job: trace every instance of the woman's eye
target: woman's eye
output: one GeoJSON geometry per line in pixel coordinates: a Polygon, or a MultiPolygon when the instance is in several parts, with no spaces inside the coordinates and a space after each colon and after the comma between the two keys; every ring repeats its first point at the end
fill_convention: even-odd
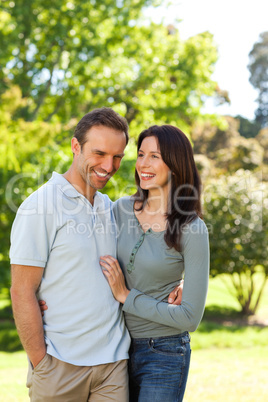
{"type": "Polygon", "coordinates": [[[152,157],[158,159],[158,156],[156,155],[152,155],[152,157]]]}
{"type": "Polygon", "coordinates": [[[138,156],[138,157],[142,157],[144,155],[139,153],[138,156]]]}

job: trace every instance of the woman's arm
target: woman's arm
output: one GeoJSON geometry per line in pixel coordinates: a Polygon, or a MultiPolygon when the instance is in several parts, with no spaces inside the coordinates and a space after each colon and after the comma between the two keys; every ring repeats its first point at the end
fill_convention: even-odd
{"type": "Polygon", "coordinates": [[[125,303],[127,297],[130,292],[126,287],[124,275],[117,260],[113,257],[108,255],[101,257],[100,264],[103,268],[103,272],[108,281],[114,296],[116,300],[123,304],[125,303]]]}
{"type": "MultiPolygon", "coordinates": [[[[182,331],[192,331],[196,330],[203,315],[208,287],[209,269],[209,255],[208,234],[204,223],[201,220],[199,225],[195,225],[194,230],[189,224],[189,230],[184,232],[183,237],[183,252],[185,268],[184,285],[181,305],[177,306],[160,301],[143,293],[136,289],[129,291],[126,287],[125,283],[121,290],[121,285],[117,287],[116,295],[120,297],[120,300],[123,304],[123,311],[127,312],[136,316],[171,327],[179,329],[182,331]]],[[[110,274],[104,273],[108,280],[113,291],[113,286],[120,277],[123,281],[124,277],[117,261],[109,261],[112,266],[108,267],[108,262],[107,257],[104,257],[107,265],[102,265],[110,274]],[[115,283],[111,286],[111,282],[115,283]]]]}
{"type": "MultiPolygon", "coordinates": [[[[125,279],[120,266],[118,262],[114,257],[110,256],[101,257],[100,263],[104,269],[103,272],[107,279],[116,300],[123,304],[124,304],[127,297],[130,292],[127,288],[125,283],[125,279]]],[[[180,305],[182,300],[183,285],[184,281],[182,279],[179,284],[173,290],[168,297],[168,303],[175,305],[180,305]]],[[[43,311],[47,309],[46,303],[43,301],[38,302],[43,316],[43,311]]]]}

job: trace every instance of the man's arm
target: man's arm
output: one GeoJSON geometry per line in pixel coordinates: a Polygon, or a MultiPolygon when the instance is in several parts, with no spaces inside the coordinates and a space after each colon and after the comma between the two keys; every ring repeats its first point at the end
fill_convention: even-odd
{"type": "Polygon", "coordinates": [[[28,356],[34,367],[42,360],[46,353],[46,347],[44,339],[44,335],[42,319],[36,293],[41,281],[43,273],[43,268],[23,265],[15,265],[11,265],[11,276],[12,280],[11,293],[13,312],[18,333],[22,344],[28,356]]]}

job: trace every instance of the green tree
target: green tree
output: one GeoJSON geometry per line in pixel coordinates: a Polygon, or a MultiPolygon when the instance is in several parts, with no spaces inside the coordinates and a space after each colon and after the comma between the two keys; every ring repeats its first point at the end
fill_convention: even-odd
{"type": "Polygon", "coordinates": [[[36,120],[68,122],[72,117],[79,117],[92,108],[106,105],[110,105],[126,117],[134,133],[152,122],[167,122],[180,124],[183,128],[188,127],[199,114],[204,97],[214,95],[217,84],[210,79],[217,57],[217,51],[211,34],[203,33],[185,41],[181,40],[178,31],[169,29],[161,24],[144,24],[142,17],[142,7],[156,3],[156,1],[121,0],[116,2],[109,0],[99,2],[92,0],[57,0],[44,3],[39,0],[19,0],[15,2],[3,0],[1,4],[1,14],[0,39],[2,44],[0,52],[0,62],[2,66],[2,92],[11,84],[19,86],[25,103],[15,113],[30,121],[36,120]]]}
{"type": "Polygon", "coordinates": [[[259,41],[255,43],[249,55],[250,61],[248,67],[251,75],[250,80],[251,83],[259,92],[257,100],[258,104],[258,108],[255,113],[256,118],[256,122],[260,123],[262,127],[268,126],[268,31],[267,31],[260,34],[259,41]]]}
{"type": "Polygon", "coordinates": [[[255,121],[251,121],[247,119],[240,115],[238,115],[234,117],[239,121],[239,131],[240,135],[246,138],[255,138],[259,132],[261,128],[261,124],[255,121]]]}
{"type": "Polygon", "coordinates": [[[261,145],[264,149],[264,161],[268,166],[268,127],[265,128],[261,130],[256,138],[261,145]]]}
{"type": "Polygon", "coordinates": [[[41,115],[45,120],[50,120],[52,116],[61,112],[62,117],[69,118],[75,106],[74,114],[78,112],[76,105],[87,104],[94,97],[94,103],[103,102],[103,94],[98,85],[105,74],[105,61],[111,62],[112,50],[119,43],[126,34],[129,28],[128,23],[137,18],[142,7],[153,2],[148,0],[139,1],[131,0],[114,1],[106,0],[102,2],[81,0],[49,0],[45,3],[39,0],[17,0],[15,1],[1,1],[1,12],[2,22],[0,38],[2,44],[0,56],[1,64],[6,67],[1,71],[4,84],[6,76],[22,89],[22,97],[27,99],[27,103],[21,112],[26,119],[33,120],[41,115]]]}
{"type": "MultiPolygon", "coordinates": [[[[142,17],[143,7],[160,3],[160,0],[105,0],[101,2],[94,0],[49,0],[45,3],[40,0],[2,0],[0,7],[0,98],[0,149],[2,157],[0,161],[0,179],[1,249],[0,258],[2,281],[6,287],[9,280],[9,265],[8,254],[10,230],[16,208],[28,195],[48,179],[53,169],[63,172],[71,161],[69,142],[74,127],[83,114],[96,107],[110,106],[126,117],[130,125],[130,132],[134,137],[147,125],[168,123],[178,125],[186,131],[201,114],[200,110],[205,97],[217,94],[217,85],[211,78],[217,58],[217,51],[212,34],[205,32],[182,42],[178,31],[162,24],[146,23],[142,17]]],[[[133,174],[134,152],[130,151],[120,172],[105,189],[114,200],[125,193],[133,192],[134,181],[128,179],[133,174]]]]}
{"type": "Polygon", "coordinates": [[[194,125],[191,132],[191,137],[194,143],[194,150],[196,154],[204,155],[213,161],[214,168],[213,171],[215,175],[224,173],[229,174],[235,172],[239,169],[247,169],[253,171],[258,169],[263,166],[264,147],[258,138],[244,138],[239,133],[239,121],[229,116],[225,116],[225,125],[222,127],[218,127],[209,121],[201,123],[199,122],[194,125]]]}
{"type": "Polygon", "coordinates": [[[229,290],[239,302],[242,314],[246,315],[255,314],[268,276],[268,257],[267,248],[268,226],[268,183],[263,183],[258,175],[241,169],[232,176],[222,177],[207,184],[205,191],[205,220],[210,230],[211,266],[211,275],[229,274],[233,285],[229,290]]]}
{"type": "Polygon", "coordinates": [[[10,276],[8,251],[10,245],[9,240],[11,228],[18,207],[26,197],[48,180],[53,170],[60,172],[65,170],[71,159],[71,154],[67,142],[61,139],[67,137],[67,133],[71,128],[62,126],[58,123],[54,124],[50,124],[40,121],[26,122],[22,119],[13,120],[12,117],[17,108],[23,107],[25,101],[22,97],[20,88],[16,87],[12,87],[0,96],[0,152],[1,156],[0,165],[0,242],[1,246],[0,257],[0,284],[4,287],[9,287],[10,276]]]}

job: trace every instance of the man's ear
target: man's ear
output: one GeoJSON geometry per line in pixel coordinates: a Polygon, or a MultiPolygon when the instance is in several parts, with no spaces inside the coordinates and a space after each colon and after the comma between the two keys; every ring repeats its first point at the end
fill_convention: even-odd
{"type": "Polygon", "coordinates": [[[79,155],[81,151],[81,147],[76,137],[73,137],[71,141],[71,148],[74,155],[79,155]]]}

